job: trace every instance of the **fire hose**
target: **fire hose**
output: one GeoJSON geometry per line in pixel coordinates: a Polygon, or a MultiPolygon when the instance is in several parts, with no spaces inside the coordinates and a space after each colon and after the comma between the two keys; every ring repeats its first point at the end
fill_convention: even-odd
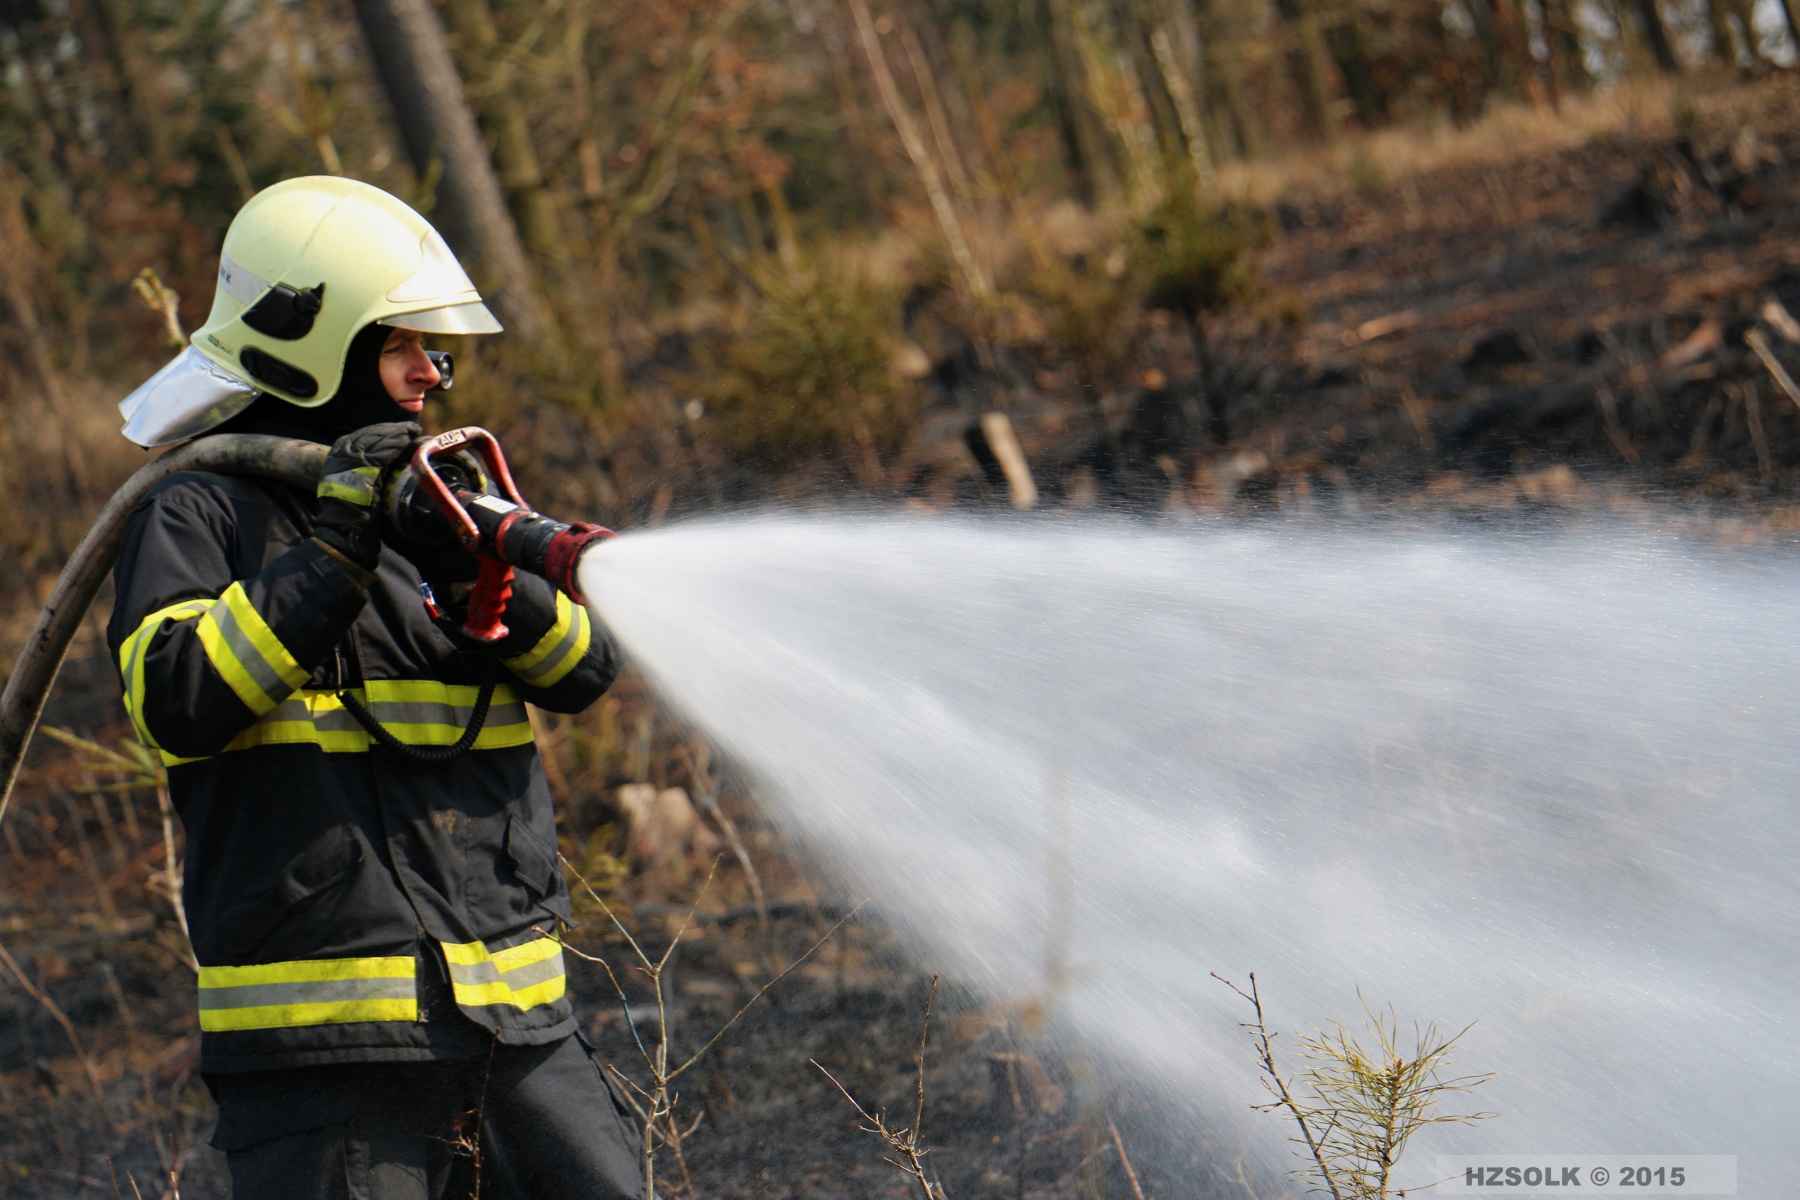
{"type": "MultiPolygon", "coordinates": [[[[580,555],[612,532],[593,524],[559,522],[534,511],[519,494],[497,440],[485,430],[468,427],[425,439],[416,445],[405,467],[385,480],[380,499],[387,528],[426,545],[456,541],[475,552],[479,566],[461,632],[480,642],[495,642],[507,634],[503,619],[516,568],[541,576],[582,605],[577,572],[580,555]]],[[[309,490],[317,484],[328,448],[322,445],[262,435],[222,433],[188,442],[139,469],[108,501],[62,571],[0,695],[0,820],[4,818],[22,759],[75,634],[120,552],[127,522],[140,501],[159,482],[184,470],[259,476],[309,490]]]]}

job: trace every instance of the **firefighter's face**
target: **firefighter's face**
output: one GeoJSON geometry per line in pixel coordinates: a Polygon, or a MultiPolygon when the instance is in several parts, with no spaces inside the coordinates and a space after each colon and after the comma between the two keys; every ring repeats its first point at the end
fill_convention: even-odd
{"type": "Polygon", "coordinates": [[[389,396],[401,407],[411,413],[417,414],[423,410],[426,391],[440,382],[440,374],[424,351],[422,332],[394,328],[389,334],[380,354],[379,369],[382,382],[389,396]]]}

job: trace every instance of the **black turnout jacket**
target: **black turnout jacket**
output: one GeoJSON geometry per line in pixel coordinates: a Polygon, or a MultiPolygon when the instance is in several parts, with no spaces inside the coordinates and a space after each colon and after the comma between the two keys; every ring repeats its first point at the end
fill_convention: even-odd
{"type": "Polygon", "coordinates": [[[557,926],[570,912],[558,865],[552,807],[524,703],[557,712],[579,711],[599,697],[617,674],[617,651],[585,611],[538,579],[519,574],[505,618],[509,636],[484,648],[428,617],[413,566],[386,548],[372,577],[310,539],[318,504],[313,496],[271,481],[190,472],[169,478],[133,514],[115,574],[117,601],[108,634],[138,737],[161,752],[186,837],[184,897],[198,962],[203,1071],[230,1072],[341,1062],[400,1061],[483,1055],[491,1043],[539,1044],[572,1030],[557,926]],[[454,745],[467,726],[483,683],[496,684],[485,724],[470,751],[444,764],[419,763],[377,743],[339,696],[353,695],[400,741],[417,746],[454,745]]]}

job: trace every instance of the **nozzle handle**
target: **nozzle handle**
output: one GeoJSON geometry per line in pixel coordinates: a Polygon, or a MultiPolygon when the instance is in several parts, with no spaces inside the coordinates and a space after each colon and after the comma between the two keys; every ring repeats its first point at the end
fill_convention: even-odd
{"type": "Polygon", "coordinates": [[[478,575],[468,603],[468,615],[461,631],[466,635],[485,644],[502,640],[510,631],[503,618],[513,592],[514,569],[511,565],[481,554],[478,558],[478,575]]]}
{"type": "Polygon", "coordinates": [[[462,544],[471,550],[482,551],[482,531],[459,498],[432,467],[432,459],[468,450],[478,455],[487,472],[508,500],[522,508],[529,508],[517,489],[497,439],[488,431],[479,427],[465,427],[446,432],[419,444],[412,457],[410,467],[418,485],[450,522],[462,544]]]}

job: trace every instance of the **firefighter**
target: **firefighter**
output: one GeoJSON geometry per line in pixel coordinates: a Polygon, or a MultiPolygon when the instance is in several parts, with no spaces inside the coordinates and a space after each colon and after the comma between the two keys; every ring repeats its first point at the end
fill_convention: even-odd
{"type": "Polygon", "coordinates": [[[316,494],[265,480],[193,472],[171,476],[133,514],[116,570],[116,608],[107,632],[138,737],[161,752],[187,841],[184,899],[199,969],[200,1070],[220,1105],[213,1145],[226,1154],[236,1200],[345,1196],[422,1200],[431,1196],[641,1198],[634,1130],[571,1013],[558,934],[571,909],[557,861],[552,806],[525,705],[571,714],[591,704],[614,680],[619,654],[587,612],[534,576],[517,575],[500,642],[485,646],[455,632],[477,561],[459,546],[425,548],[384,533],[373,503],[377,483],[420,434],[415,418],[441,377],[423,335],[496,333],[500,328],[440,235],[405,203],[367,184],[324,176],[284,181],[249,200],[226,234],[214,308],[185,351],[122,404],[128,438],[149,447],[212,431],[271,433],[331,446],[316,494]]]}

